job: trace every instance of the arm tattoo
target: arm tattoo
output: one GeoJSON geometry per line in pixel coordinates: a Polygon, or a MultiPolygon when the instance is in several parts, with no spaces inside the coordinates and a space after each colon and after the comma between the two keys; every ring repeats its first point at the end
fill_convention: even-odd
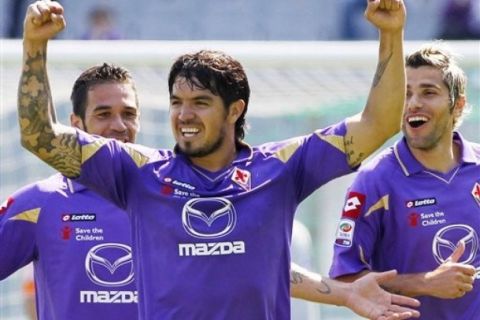
{"type": "Polygon", "coordinates": [[[321,283],[321,287],[315,289],[320,293],[326,295],[331,294],[331,289],[329,285],[322,279],[320,283],[321,283]]]}
{"type": "MultiPolygon", "coordinates": [[[[296,285],[300,284],[304,282],[304,276],[300,273],[295,271],[291,271],[290,282],[292,285],[296,285]]],[[[331,294],[331,289],[329,285],[322,279],[320,281],[320,286],[315,288],[315,290],[322,294],[326,295],[331,294]]]]}
{"type": "Polygon", "coordinates": [[[377,86],[381,79],[381,78],[383,75],[393,54],[394,53],[390,53],[390,54],[385,60],[381,61],[378,62],[376,73],[375,73],[372,86],[375,87],[377,86]]]}
{"type": "Polygon", "coordinates": [[[80,171],[81,157],[80,147],[76,138],[75,131],[70,128],[53,124],[56,120],[51,95],[46,69],[46,53],[45,49],[32,54],[26,54],[18,91],[18,107],[19,121],[21,133],[22,145],[30,151],[55,168],[67,176],[72,177],[78,176],[80,171]],[[66,128],[59,133],[54,131],[54,125],[60,129],[66,128]]]}
{"type": "Polygon", "coordinates": [[[294,285],[298,284],[303,283],[303,277],[300,273],[295,271],[291,271],[290,282],[293,286],[294,285]]]}
{"type": "Polygon", "coordinates": [[[353,139],[353,135],[349,137],[345,137],[344,143],[345,145],[345,150],[348,164],[352,167],[354,167],[360,164],[363,159],[365,158],[365,154],[361,152],[357,154],[355,151],[353,139]]]}

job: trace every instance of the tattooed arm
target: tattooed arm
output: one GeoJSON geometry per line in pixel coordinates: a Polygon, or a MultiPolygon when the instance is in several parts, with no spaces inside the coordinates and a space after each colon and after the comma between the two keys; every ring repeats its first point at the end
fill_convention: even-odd
{"type": "Polygon", "coordinates": [[[351,283],[346,283],[323,277],[308,271],[292,263],[290,273],[291,297],[322,303],[338,305],[347,307],[359,315],[371,319],[383,320],[394,319],[407,319],[411,317],[419,317],[419,312],[409,307],[418,307],[419,302],[414,299],[389,293],[381,288],[380,284],[396,276],[396,272],[392,271],[381,273],[371,273],[351,283]]]}
{"type": "Polygon", "coordinates": [[[376,71],[365,108],[361,113],[347,119],[347,133],[345,139],[345,149],[350,166],[356,166],[384,143],[388,139],[399,131],[406,93],[404,60],[403,53],[403,30],[406,14],[403,0],[369,0],[364,16],[379,30],[380,37],[379,52],[379,59],[376,71]]]}
{"type": "Polygon", "coordinates": [[[48,40],[53,37],[65,27],[65,22],[61,5],[56,2],[46,1],[37,1],[28,7],[24,23],[22,75],[20,81],[18,91],[18,111],[22,146],[59,171],[69,177],[79,176],[81,160],[81,154],[74,129],[57,123],[50,90],[46,67],[46,56],[48,40]]]}

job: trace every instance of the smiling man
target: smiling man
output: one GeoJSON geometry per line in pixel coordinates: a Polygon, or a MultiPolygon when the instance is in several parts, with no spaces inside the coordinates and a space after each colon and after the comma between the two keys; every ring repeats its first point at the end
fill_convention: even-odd
{"type": "MultiPolygon", "coordinates": [[[[38,320],[58,319],[120,319],[131,320],[137,318],[137,291],[135,286],[129,220],[125,212],[82,185],[60,174],[56,174],[46,179],[24,187],[9,197],[8,206],[0,212],[0,281],[30,262],[34,264],[36,305],[38,320]]],[[[139,130],[139,115],[137,94],[134,82],[129,72],[123,68],[108,63],[90,68],[81,74],[74,84],[71,96],[74,111],[71,115],[71,125],[92,134],[125,142],[133,143],[139,130]]]]}
{"type": "MultiPolygon", "coordinates": [[[[366,16],[380,31],[379,63],[368,100],[363,111],[338,123],[303,136],[253,147],[243,142],[245,122],[250,93],[247,77],[240,63],[225,53],[207,50],[180,56],[174,63],[169,73],[170,121],[176,144],[174,149],[155,149],[91,135],[51,121],[51,95],[46,72],[46,43],[65,26],[62,7],[56,2],[40,1],[29,7],[25,21],[23,70],[18,92],[18,108],[23,146],[64,174],[87,185],[127,211],[131,221],[136,265],[140,319],[152,320],[179,319],[264,319],[277,320],[290,318],[290,258],[289,247],[295,210],[299,203],[328,181],[351,172],[371,153],[398,131],[405,97],[405,74],[403,58],[403,28],[405,20],[405,10],[402,0],[376,0],[367,2],[366,16]]],[[[383,293],[374,302],[361,299],[369,293],[344,286],[343,299],[328,302],[362,309],[365,316],[376,319],[402,319],[419,313],[397,305],[397,301],[414,307],[417,301],[383,293]]],[[[339,281],[322,281],[324,297],[338,292],[329,285],[339,281]]]]}
{"type": "Polygon", "coordinates": [[[358,278],[371,271],[397,269],[400,275],[394,280],[383,284],[390,291],[412,296],[417,296],[422,303],[420,308],[422,319],[469,320],[477,319],[480,312],[480,270],[480,145],[466,140],[456,131],[468,109],[466,90],[467,78],[450,53],[438,44],[430,44],[406,57],[407,75],[407,96],[404,112],[402,129],[405,137],[378,156],[361,170],[350,188],[335,244],[335,257],[330,272],[332,277],[348,281],[358,278]]]}

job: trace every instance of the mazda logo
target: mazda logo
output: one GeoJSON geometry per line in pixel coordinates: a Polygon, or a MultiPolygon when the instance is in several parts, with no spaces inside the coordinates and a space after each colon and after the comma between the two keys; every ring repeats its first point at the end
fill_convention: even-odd
{"type": "Polygon", "coordinates": [[[134,278],[134,271],[132,257],[132,252],[130,247],[126,245],[118,243],[105,243],[94,246],[90,249],[86,256],[85,263],[86,272],[90,280],[97,285],[111,287],[117,287],[126,285],[132,282],[134,278]]]}
{"type": "Polygon", "coordinates": [[[182,221],[185,231],[192,236],[196,238],[208,239],[217,238],[227,235],[234,229],[236,222],[236,213],[233,205],[229,200],[222,198],[194,198],[185,203],[182,212],[182,221]]]}
{"type": "Polygon", "coordinates": [[[433,254],[437,262],[440,264],[444,263],[453,252],[455,249],[457,244],[461,239],[465,244],[465,254],[468,256],[460,263],[470,264],[474,261],[479,245],[478,233],[471,227],[467,225],[457,224],[444,227],[438,231],[434,237],[432,244],[432,248],[433,254]]]}

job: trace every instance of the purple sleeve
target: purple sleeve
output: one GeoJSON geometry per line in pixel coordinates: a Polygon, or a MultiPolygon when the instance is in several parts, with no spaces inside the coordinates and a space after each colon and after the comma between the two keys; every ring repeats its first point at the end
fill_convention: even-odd
{"type": "Polygon", "coordinates": [[[381,230],[381,218],[388,205],[382,202],[388,201],[388,197],[383,199],[381,192],[377,186],[374,173],[371,171],[361,171],[357,176],[347,194],[339,223],[336,232],[334,247],[334,255],[332,264],[329,273],[330,277],[334,278],[371,269],[370,261],[374,253],[375,245],[380,238],[381,230]]]}
{"type": "Polygon", "coordinates": [[[137,177],[139,166],[135,161],[134,149],[128,145],[117,141],[113,139],[108,139],[97,136],[90,135],[77,129],[77,134],[78,140],[81,146],[82,158],[81,174],[77,179],[77,181],[98,193],[121,208],[126,208],[127,199],[129,191],[129,187],[133,184],[137,177]]]}
{"type": "Polygon", "coordinates": [[[18,191],[6,199],[0,207],[0,280],[4,279],[36,258],[36,237],[37,223],[41,208],[40,201],[40,197],[36,193],[36,186],[32,185],[18,191]]]}
{"type": "Polygon", "coordinates": [[[346,126],[344,121],[317,131],[310,135],[305,137],[299,153],[298,163],[291,162],[295,173],[296,184],[300,186],[299,193],[299,200],[301,201],[321,186],[326,183],[334,179],[350,173],[356,169],[349,166],[344,148],[344,137],[346,133],[346,126]]]}

